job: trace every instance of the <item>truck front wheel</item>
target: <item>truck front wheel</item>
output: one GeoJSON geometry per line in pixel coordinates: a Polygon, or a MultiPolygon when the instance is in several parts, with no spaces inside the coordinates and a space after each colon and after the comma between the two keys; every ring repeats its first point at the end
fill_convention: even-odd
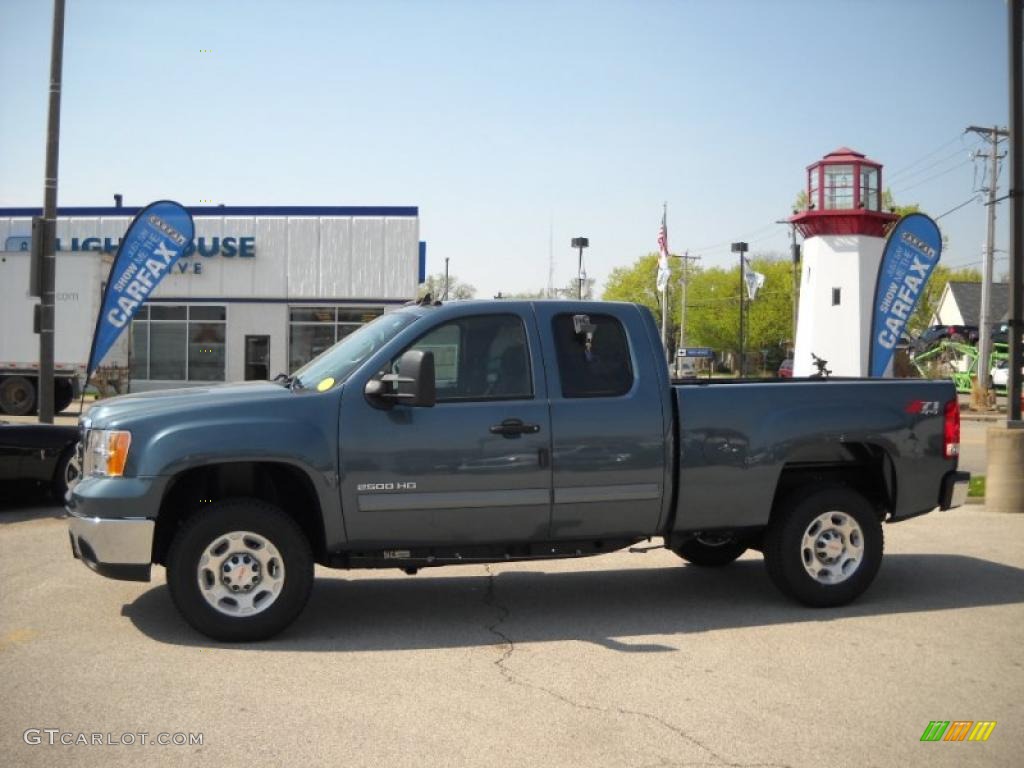
{"type": "Polygon", "coordinates": [[[167,558],[167,581],[172,600],[186,621],[199,631],[213,639],[232,642],[261,640],[275,635],[294,621],[307,602],[313,582],[313,559],[308,539],[296,522],[276,506],[254,499],[234,499],[217,502],[202,509],[188,519],[174,537],[167,558]]]}
{"type": "Polygon", "coordinates": [[[817,607],[839,606],[850,602],[866,590],[877,574],[883,554],[883,536],[880,519],[869,503],[859,494],[843,486],[831,486],[798,494],[783,502],[775,512],[765,533],[764,558],[770,578],[783,593],[807,605],[817,607]]]}
{"type": "Polygon", "coordinates": [[[673,548],[673,552],[683,559],[695,565],[705,567],[720,567],[731,563],[741,556],[748,548],[746,544],[730,536],[718,536],[706,534],[688,540],[673,548]]]}

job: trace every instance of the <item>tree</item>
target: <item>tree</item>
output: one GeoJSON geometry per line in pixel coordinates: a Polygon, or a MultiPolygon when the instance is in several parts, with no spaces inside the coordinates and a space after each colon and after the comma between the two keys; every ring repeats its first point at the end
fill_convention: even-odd
{"type": "Polygon", "coordinates": [[[920,206],[917,202],[904,205],[900,205],[896,204],[892,193],[890,189],[886,188],[883,193],[882,198],[882,211],[891,212],[901,217],[913,213],[920,212],[920,206]]]}
{"type": "MultiPolygon", "coordinates": [[[[578,294],[578,279],[574,277],[568,281],[564,288],[554,288],[552,298],[576,299],[578,294]]],[[[536,291],[523,291],[511,293],[502,293],[502,298],[517,299],[539,299],[548,298],[546,289],[540,289],[536,291]]],[[[587,300],[594,298],[595,279],[587,277],[584,281],[582,288],[582,299],[587,300]]]]}
{"type": "MultiPolygon", "coordinates": [[[[445,290],[445,275],[443,271],[429,276],[420,286],[417,297],[421,298],[429,293],[434,300],[441,300],[444,296],[445,290]]],[[[454,274],[448,274],[448,300],[475,298],[476,288],[470,284],[461,282],[454,274]]]]}
{"type": "MultiPolygon", "coordinates": [[[[739,264],[733,267],[690,268],[687,292],[687,346],[710,346],[720,354],[738,350],[739,306],[739,264]]],[[[775,353],[786,342],[792,340],[792,262],[779,254],[757,254],[747,261],[749,266],[766,276],[765,283],[756,300],[748,302],[748,323],[746,347],[749,354],[768,349],[775,353]]],[[[607,300],[633,301],[647,306],[660,322],[661,312],[661,295],[656,289],[657,253],[650,253],[636,260],[632,266],[616,268],[610,275],[603,296],[607,300]]],[[[671,259],[670,264],[671,273],[667,294],[669,305],[669,334],[673,342],[677,337],[681,317],[680,296],[681,259],[671,259]]]]}

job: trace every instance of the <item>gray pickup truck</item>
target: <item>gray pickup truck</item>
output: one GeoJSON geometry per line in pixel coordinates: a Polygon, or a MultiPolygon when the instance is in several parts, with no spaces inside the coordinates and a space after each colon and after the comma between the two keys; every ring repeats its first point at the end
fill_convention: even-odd
{"type": "Polygon", "coordinates": [[[810,606],[844,605],[866,589],[881,565],[883,524],[962,504],[969,475],[958,471],[959,409],[951,382],[872,380],[802,380],[671,383],[654,320],[645,308],[620,302],[488,301],[406,306],[360,328],[292,375],[278,380],[124,396],[97,404],[83,417],[84,477],[66,497],[72,549],[92,570],[112,578],[148,581],[152,563],[165,565],[170,596],[186,620],[203,634],[222,640],[255,640],[273,635],[298,617],[310,594],[315,563],[332,568],[399,568],[413,575],[421,567],[585,556],[611,552],[657,536],[684,560],[703,566],[727,565],[749,549],[762,550],[769,576],[783,592],[810,606]]]}

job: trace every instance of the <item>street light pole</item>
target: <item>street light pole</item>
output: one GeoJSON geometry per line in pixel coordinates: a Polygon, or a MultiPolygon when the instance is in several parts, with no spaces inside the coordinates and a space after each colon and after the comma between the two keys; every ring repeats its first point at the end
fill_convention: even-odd
{"type": "Polygon", "coordinates": [[[748,243],[744,242],[731,243],[731,251],[739,254],[740,259],[739,302],[739,375],[741,378],[745,376],[745,301],[744,297],[745,285],[745,258],[744,254],[748,251],[748,243]]]}
{"type": "Polygon", "coordinates": [[[445,257],[445,269],[444,290],[442,298],[442,301],[447,301],[449,292],[449,257],[445,257]]]}
{"type": "Polygon", "coordinates": [[[577,276],[578,284],[578,300],[582,300],[582,290],[585,279],[585,273],[583,269],[583,250],[589,246],[589,240],[585,237],[576,237],[571,240],[571,246],[578,249],[578,272],[577,276]]]}

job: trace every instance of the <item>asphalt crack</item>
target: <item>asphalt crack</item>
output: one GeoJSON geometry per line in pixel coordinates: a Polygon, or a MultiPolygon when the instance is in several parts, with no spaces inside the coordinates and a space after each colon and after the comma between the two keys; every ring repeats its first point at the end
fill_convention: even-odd
{"type": "Polygon", "coordinates": [[[495,575],[490,565],[484,564],[488,581],[483,603],[497,612],[497,619],[492,623],[486,625],[486,629],[500,640],[502,653],[493,663],[503,678],[510,684],[543,693],[577,710],[607,715],[633,716],[653,723],[670,732],[687,744],[706,753],[713,761],[683,762],[664,760],[654,765],[686,767],[693,766],[721,766],[725,768],[790,768],[786,765],[775,763],[739,763],[731,761],[716,752],[711,748],[679,727],[652,713],[623,707],[603,707],[575,700],[555,690],[519,679],[507,664],[516,650],[515,642],[501,627],[511,615],[510,608],[497,600],[495,575]]]}

